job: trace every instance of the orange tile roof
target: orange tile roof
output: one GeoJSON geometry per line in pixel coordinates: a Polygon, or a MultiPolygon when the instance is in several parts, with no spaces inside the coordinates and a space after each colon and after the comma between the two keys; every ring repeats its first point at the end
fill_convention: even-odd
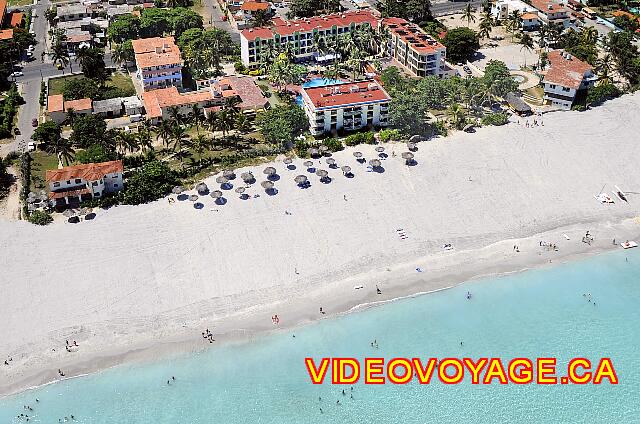
{"type": "Polygon", "coordinates": [[[71,108],[75,111],[92,110],[92,100],[87,98],[82,99],[68,101],[64,101],[64,110],[68,112],[71,108]]]}
{"type": "Polygon", "coordinates": [[[75,35],[69,35],[66,41],[69,43],[76,43],[87,42],[91,41],[92,38],[90,34],[79,34],[75,35]]]}
{"type": "MultiPolygon", "coordinates": [[[[258,87],[253,78],[246,76],[230,76],[220,81],[222,82],[227,81],[232,88],[234,93],[237,92],[242,102],[237,106],[242,110],[252,110],[263,109],[268,101],[264,96],[262,90],[258,87]]],[[[223,91],[223,96],[225,96],[225,91],[223,91]]]]}
{"type": "Polygon", "coordinates": [[[64,106],[63,95],[59,94],[57,95],[52,95],[48,96],[47,105],[47,110],[49,113],[56,112],[60,112],[64,111],[64,106]]]}
{"type": "Polygon", "coordinates": [[[412,49],[420,53],[434,53],[445,48],[444,45],[435,40],[434,38],[427,34],[417,25],[409,22],[401,18],[389,18],[383,20],[383,24],[386,25],[391,33],[401,38],[406,43],[410,45],[412,49]]]}
{"type": "Polygon", "coordinates": [[[636,20],[640,22],[640,16],[635,15],[631,13],[625,11],[617,10],[612,13],[614,17],[626,16],[627,17],[632,20],[636,20]]]}
{"type": "Polygon", "coordinates": [[[24,13],[18,12],[13,12],[11,15],[10,26],[13,27],[18,27],[22,25],[24,18],[24,13]]]}
{"type": "Polygon", "coordinates": [[[548,59],[550,63],[550,67],[545,74],[543,81],[549,83],[557,84],[566,87],[573,88],[577,90],[580,86],[586,74],[592,71],[592,67],[587,63],[583,62],[572,56],[570,60],[562,56],[563,50],[555,50],[548,53],[548,59]]]}
{"type": "Polygon", "coordinates": [[[241,6],[241,10],[245,11],[249,11],[268,10],[270,7],[269,3],[260,1],[244,1],[241,6]]]}
{"type": "Polygon", "coordinates": [[[143,100],[146,113],[149,118],[156,118],[162,116],[162,109],[174,106],[181,106],[205,102],[213,100],[213,96],[211,90],[203,90],[186,93],[179,93],[176,87],[172,86],[167,88],[154,90],[143,93],[143,100]]]}
{"type": "Polygon", "coordinates": [[[5,0],[0,0],[0,26],[1,26],[4,20],[5,14],[6,13],[7,1],[5,0]]]}
{"type": "Polygon", "coordinates": [[[278,18],[272,20],[272,26],[268,27],[260,27],[245,29],[240,34],[247,40],[252,41],[259,37],[262,39],[273,39],[275,34],[284,35],[291,35],[297,32],[304,33],[311,32],[315,29],[320,29],[324,30],[332,28],[333,26],[342,27],[348,26],[352,23],[359,24],[368,23],[373,27],[377,27],[378,19],[377,15],[370,10],[349,11],[339,15],[339,13],[289,21],[278,18]]]}
{"type": "Polygon", "coordinates": [[[537,19],[540,17],[535,13],[534,13],[528,12],[530,13],[525,13],[521,15],[521,19],[525,20],[530,19],[537,19]]]}
{"type": "Polygon", "coordinates": [[[13,29],[8,29],[4,30],[0,30],[0,40],[8,40],[13,38],[13,29]]]}
{"type": "Polygon", "coordinates": [[[378,83],[372,80],[366,80],[353,83],[349,82],[320,87],[304,88],[302,90],[303,100],[306,96],[313,104],[317,108],[343,106],[374,102],[388,101],[392,100],[386,92],[378,83]],[[357,92],[354,87],[357,87],[357,92]]]}
{"type": "Polygon", "coordinates": [[[63,181],[78,178],[84,179],[86,181],[94,181],[104,177],[105,175],[118,172],[123,172],[123,162],[119,160],[106,162],[76,165],[59,169],[46,171],[46,181],[63,181]]]}
{"type": "Polygon", "coordinates": [[[555,13],[563,12],[567,12],[567,9],[562,5],[554,1],[550,0],[531,0],[531,5],[538,10],[546,15],[550,12],[555,13]]]}
{"type": "Polygon", "coordinates": [[[86,194],[90,194],[92,192],[87,188],[81,188],[83,189],[68,190],[56,192],[50,192],[49,194],[49,198],[52,199],[60,199],[68,196],[79,197],[82,195],[86,194]]]}
{"type": "Polygon", "coordinates": [[[146,68],[154,66],[161,66],[175,64],[182,64],[181,53],[175,42],[173,37],[155,37],[143,39],[132,40],[132,45],[134,50],[136,62],[139,68],[146,68]],[[160,52],[156,52],[156,48],[162,49],[160,52]]]}

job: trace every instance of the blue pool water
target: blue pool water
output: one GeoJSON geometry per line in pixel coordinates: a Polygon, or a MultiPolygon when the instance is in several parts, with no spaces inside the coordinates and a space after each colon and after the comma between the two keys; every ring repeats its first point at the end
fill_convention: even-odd
{"type": "Polygon", "coordinates": [[[612,253],[565,265],[461,285],[453,289],[395,302],[343,317],[325,320],[299,329],[262,337],[251,342],[218,346],[203,353],[166,360],[153,364],[120,366],[89,377],[62,382],[0,400],[0,423],[26,422],[15,419],[26,403],[35,407],[33,423],[57,423],[59,418],[74,414],[78,423],[385,423],[468,422],[479,423],[640,422],[640,356],[637,351],[640,346],[640,251],[612,253]],[[342,388],[327,384],[316,386],[310,384],[303,362],[305,356],[371,356],[442,357],[447,355],[476,357],[557,356],[562,364],[572,356],[612,357],[621,384],[612,385],[502,386],[445,385],[436,382],[423,386],[413,383],[402,386],[354,386],[353,400],[341,393],[342,388]],[[590,293],[597,306],[583,298],[583,293],[590,293]],[[167,387],[166,379],[174,374],[176,382],[167,387]],[[474,294],[471,300],[464,298],[468,289],[474,294]],[[369,346],[376,338],[380,349],[369,346]]]}
{"type": "MultiPolygon", "coordinates": [[[[319,78],[314,78],[307,81],[302,84],[302,87],[305,88],[319,87],[336,84],[343,81],[336,79],[326,79],[321,77],[319,78]]],[[[296,98],[296,103],[302,107],[302,96],[298,95],[296,98]]]]}

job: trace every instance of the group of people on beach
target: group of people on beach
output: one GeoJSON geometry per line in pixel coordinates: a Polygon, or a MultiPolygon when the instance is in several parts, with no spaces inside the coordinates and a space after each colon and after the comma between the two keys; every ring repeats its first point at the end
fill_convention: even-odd
{"type": "Polygon", "coordinates": [[[79,348],[79,346],[75,340],[70,344],[69,340],[66,340],[66,344],[65,348],[67,352],[73,352],[72,348],[79,348]]]}
{"type": "Polygon", "coordinates": [[[208,327],[205,332],[202,332],[202,334],[203,338],[209,341],[209,343],[212,343],[216,340],[213,338],[213,334],[209,331],[208,327]]]}
{"type": "Polygon", "coordinates": [[[10,357],[4,361],[4,365],[8,366],[8,364],[9,366],[11,361],[12,363],[12,357],[10,357]]]}
{"type": "MultiPolygon", "coordinates": [[[[537,112],[534,116],[533,121],[531,124],[528,118],[525,122],[525,127],[527,128],[537,126],[544,126],[544,123],[542,119],[542,114],[537,112]]],[[[518,120],[518,124],[520,125],[520,120],[518,120]]]]}
{"type": "Polygon", "coordinates": [[[272,321],[273,324],[275,325],[279,324],[279,318],[277,314],[275,314],[275,315],[271,317],[272,321]]]}
{"type": "Polygon", "coordinates": [[[545,247],[549,250],[559,251],[556,244],[542,241],[540,241],[539,244],[541,247],[545,247]]]}

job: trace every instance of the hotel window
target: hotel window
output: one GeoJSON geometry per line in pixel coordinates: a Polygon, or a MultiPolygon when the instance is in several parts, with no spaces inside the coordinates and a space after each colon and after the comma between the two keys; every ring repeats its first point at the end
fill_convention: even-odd
{"type": "Polygon", "coordinates": [[[53,185],[53,187],[60,187],[60,182],[54,182],[53,185]]]}
{"type": "Polygon", "coordinates": [[[68,179],[66,182],[67,185],[70,185],[71,183],[70,179],[69,181],[68,179]]]}
{"type": "Polygon", "coordinates": [[[570,90],[570,88],[564,87],[563,86],[562,91],[567,92],[571,91],[570,90]]]}
{"type": "Polygon", "coordinates": [[[95,180],[93,183],[92,181],[92,186],[96,187],[98,184],[97,180],[96,182],[95,180]]]}
{"type": "Polygon", "coordinates": [[[81,183],[81,179],[76,178],[75,181],[76,185],[77,184],[81,183]]]}
{"type": "Polygon", "coordinates": [[[118,187],[118,184],[115,184],[113,185],[115,189],[116,188],[118,187]]]}
{"type": "Polygon", "coordinates": [[[555,84],[550,84],[549,86],[551,89],[555,89],[556,87],[556,85],[555,84]]]}

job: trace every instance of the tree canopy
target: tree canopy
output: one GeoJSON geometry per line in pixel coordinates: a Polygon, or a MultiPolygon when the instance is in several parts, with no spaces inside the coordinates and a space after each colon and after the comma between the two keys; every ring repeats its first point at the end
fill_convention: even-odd
{"type": "Polygon", "coordinates": [[[154,160],[145,164],[140,170],[136,171],[128,179],[124,190],[120,193],[121,199],[124,204],[132,204],[132,205],[150,202],[156,200],[161,197],[170,192],[173,187],[178,184],[178,180],[174,172],[165,163],[154,160]]]}
{"type": "Polygon", "coordinates": [[[197,78],[206,78],[209,74],[218,75],[221,71],[221,61],[223,56],[233,53],[234,44],[229,33],[218,28],[214,28],[203,30],[199,28],[192,28],[184,31],[178,39],[177,44],[180,48],[184,57],[187,62],[192,73],[197,78]]]}
{"type": "Polygon", "coordinates": [[[87,114],[89,115],[78,115],[73,119],[72,128],[73,131],[70,138],[70,142],[77,147],[88,147],[94,144],[101,144],[104,140],[106,129],[106,124],[104,120],[95,115],[87,114]]]}
{"type": "Polygon", "coordinates": [[[256,122],[263,136],[268,143],[279,145],[288,146],[293,144],[297,136],[301,134],[309,128],[309,123],[306,115],[302,109],[296,105],[286,105],[267,110],[259,115],[256,122]]]}
{"type": "Polygon", "coordinates": [[[443,40],[443,44],[447,47],[447,58],[453,62],[465,62],[473,57],[474,53],[480,47],[478,34],[474,31],[465,27],[453,28],[455,29],[448,30],[443,40]]]}

